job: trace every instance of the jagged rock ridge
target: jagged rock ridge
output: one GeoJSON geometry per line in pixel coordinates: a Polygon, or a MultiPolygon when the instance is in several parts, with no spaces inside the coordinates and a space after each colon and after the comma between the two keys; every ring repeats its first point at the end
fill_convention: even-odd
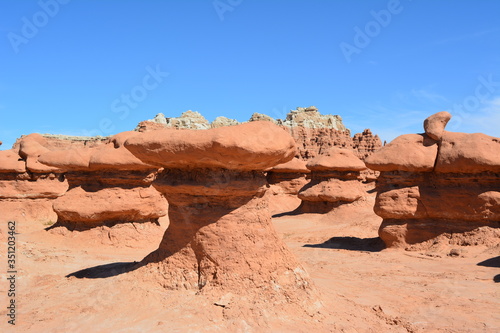
{"type": "MultiPolygon", "coordinates": [[[[322,154],[333,147],[352,149],[359,158],[364,159],[382,146],[380,138],[368,129],[351,137],[351,133],[344,125],[340,116],[336,115],[322,115],[315,106],[311,106],[306,108],[300,107],[289,112],[285,119],[276,119],[261,113],[253,113],[248,122],[259,121],[269,121],[287,130],[297,143],[297,157],[308,160],[322,154]]],[[[186,111],[179,117],[167,118],[161,112],[152,119],[139,123],[135,130],[142,132],[164,128],[191,129],[204,129],[238,125],[239,121],[223,117],[218,117],[211,124],[199,112],[186,111]]]]}

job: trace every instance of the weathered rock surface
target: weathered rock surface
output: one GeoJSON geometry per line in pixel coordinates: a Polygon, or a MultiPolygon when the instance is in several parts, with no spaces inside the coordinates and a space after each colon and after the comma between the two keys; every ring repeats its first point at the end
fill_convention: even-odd
{"type": "Polygon", "coordinates": [[[165,168],[152,184],[168,198],[170,224],[158,249],[146,257],[140,265],[139,272],[142,276],[156,276],[164,287],[171,289],[199,290],[202,294],[223,296],[229,292],[240,297],[249,297],[251,302],[271,306],[289,304],[302,307],[306,303],[310,304],[312,290],[306,273],[282,242],[272,227],[267,202],[263,199],[266,182],[263,170],[291,160],[295,154],[295,145],[291,137],[279,127],[269,122],[255,122],[246,124],[203,131],[192,131],[188,130],[173,132],[167,129],[150,133],[146,132],[127,140],[124,146],[145,163],[151,163],[165,168]]]}
{"type": "Polygon", "coordinates": [[[252,122],[237,126],[239,133],[235,134],[234,126],[207,130],[194,133],[190,132],[165,129],[160,131],[148,132],[132,137],[125,142],[125,147],[133,153],[139,159],[148,164],[168,168],[172,167],[181,168],[189,168],[195,165],[199,168],[224,168],[238,170],[262,170],[291,159],[295,153],[295,144],[291,137],[282,129],[276,130],[276,126],[268,122],[252,122]],[[285,143],[287,147],[287,154],[284,158],[282,148],[285,143]],[[247,158],[239,158],[244,155],[247,158]]]}
{"type": "Polygon", "coordinates": [[[145,222],[156,221],[160,217],[166,215],[167,211],[165,200],[153,187],[138,187],[130,188],[112,187],[99,189],[95,192],[86,190],[80,186],[70,189],[63,197],[54,201],[54,209],[59,218],[59,226],[69,222],[71,226],[85,225],[85,228],[99,226],[110,223],[127,222],[145,222]]]}
{"type": "Polygon", "coordinates": [[[379,231],[380,236],[388,246],[405,246],[425,241],[445,233],[459,233],[469,231],[482,226],[500,227],[500,139],[479,133],[471,134],[440,131],[449,118],[441,113],[432,116],[425,122],[427,131],[432,128],[439,140],[433,140],[425,134],[406,135],[399,137],[366,160],[366,165],[373,169],[381,171],[377,186],[377,197],[374,209],[375,213],[384,219],[379,231]],[[440,121],[436,126],[435,121],[440,121]]]}
{"type": "Polygon", "coordinates": [[[0,219],[5,220],[12,220],[24,222],[40,222],[45,223],[55,220],[55,215],[52,209],[52,201],[66,192],[68,188],[68,184],[63,175],[60,174],[57,169],[41,165],[37,159],[40,152],[49,150],[43,146],[47,144],[41,136],[37,135],[29,135],[18,141],[17,148],[0,152],[0,210],[2,213],[0,219]]]}
{"type": "Polygon", "coordinates": [[[283,121],[279,121],[279,124],[289,127],[323,128],[329,128],[334,129],[338,131],[348,131],[344,125],[340,116],[336,115],[322,115],[315,106],[311,106],[306,108],[299,107],[295,110],[291,110],[283,121]]]}
{"type": "Polygon", "coordinates": [[[366,129],[361,133],[357,133],[353,136],[352,141],[352,148],[359,159],[365,160],[369,156],[382,147],[381,141],[378,135],[373,135],[370,129],[366,129]]]}
{"type": "Polygon", "coordinates": [[[446,126],[452,116],[449,112],[443,111],[432,115],[426,119],[425,118],[424,125],[424,129],[426,134],[432,139],[437,140],[441,140],[443,134],[446,126]]]}
{"type": "Polygon", "coordinates": [[[168,128],[177,128],[200,129],[210,129],[210,124],[207,119],[202,116],[199,112],[189,110],[183,113],[182,113],[180,117],[172,117],[168,118],[162,113],[157,114],[154,118],[148,121],[158,123],[163,125],[168,128]]]}
{"type": "Polygon", "coordinates": [[[231,126],[238,125],[239,123],[237,120],[228,118],[223,116],[218,116],[220,117],[215,118],[213,122],[209,125],[211,125],[211,128],[215,128],[227,126],[231,126]]]}
{"type": "Polygon", "coordinates": [[[146,132],[158,130],[161,130],[165,128],[165,125],[161,123],[156,122],[149,120],[145,121],[142,121],[136,126],[135,131],[142,132],[146,132]]]}
{"type": "Polygon", "coordinates": [[[69,190],[65,195],[54,201],[53,207],[58,216],[58,222],[56,227],[65,227],[69,229],[84,230],[98,226],[129,222],[155,222],[167,213],[167,202],[151,185],[157,171],[156,167],[143,163],[121,145],[123,141],[138,134],[137,132],[125,132],[109,139],[108,143],[92,148],[81,148],[64,151],[59,150],[42,153],[39,158],[39,162],[63,171],[69,183],[69,190]]]}
{"type": "Polygon", "coordinates": [[[500,173],[500,138],[493,137],[480,133],[476,133],[472,134],[445,132],[441,140],[439,153],[436,162],[435,172],[440,173],[468,173],[491,172],[500,173]]]}
{"type": "Polygon", "coordinates": [[[271,117],[267,115],[259,113],[253,113],[250,118],[249,121],[249,122],[258,121],[268,121],[273,123],[277,125],[278,121],[271,117]]]}
{"type": "Polygon", "coordinates": [[[0,151],[0,173],[4,174],[5,173],[22,173],[26,172],[26,167],[25,163],[15,150],[7,150],[3,151],[0,151]]]}
{"type": "Polygon", "coordinates": [[[68,188],[68,184],[63,177],[52,174],[30,176],[26,173],[22,174],[13,173],[9,174],[1,174],[2,179],[0,182],[0,199],[54,199],[64,194],[68,188]]]}
{"type": "MultiPolygon", "coordinates": [[[[261,121],[268,121],[278,125],[287,130],[297,143],[297,157],[306,160],[316,157],[332,147],[348,148],[353,149],[359,158],[364,159],[382,146],[381,140],[377,135],[373,135],[369,129],[355,135],[351,138],[351,133],[344,125],[340,116],[336,115],[322,115],[315,106],[305,108],[301,107],[289,112],[285,119],[276,119],[261,113],[253,113],[248,122],[261,121]]],[[[142,132],[152,131],[165,128],[190,129],[204,129],[238,125],[238,121],[224,117],[218,117],[211,124],[197,112],[187,111],[177,118],[166,118],[163,114],[159,114],[153,119],[141,122],[135,130],[142,132]]]]}
{"type": "Polygon", "coordinates": [[[90,148],[98,146],[103,144],[107,142],[108,138],[99,136],[95,137],[77,136],[58,135],[48,134],[43,134],[33,133],[33,134],[21,136],[14,144],[12,149],[18,150],[21,142],[25,140],[25,137],[30,137],[37,138],[38,141],[41,136],[43,139],[43,146],[51,150],[67,150],[77,148],[84,148],[82,147],[90,148]]]}
{"type": "MultiPolygon", "coordinates": [[[[145,183],[140,178],[146,175],[148,171],[155,170],[163,164],[158,161],[143,163],[123,147],[124,142],[140,132],[154,131],[168,127],[174,137],[179,134],[174,132],[181,129],[201,129],[225,127],[239,125],[236,120],[218,116],[211,124],[197,112],[188,111],[176,118],[167,118],[162,114],[158,114],[153,120],[141,122],[135,131],[121,133],[112,137],[79,137],[59,135],[35,134],[24,136],[17,140],[11,151],[0,151],[0,158],[9,156],[0,166],[0,195],[9,200],[39,199],[52,200],[61,196],[68,188],[66,177],[70,179],[71,189],[80,186],[85,189],[92,188],[96,191],[112,187],[127,189],[137,186],[143,187],[145,183]],[[133,177],[132,182],[127,185],[127,177],[133,177]]],[[[321,115],[315,107],[293,109],[284,120],[276,120],[268,116],[255,113],[248,123],[266,120],[279,126],[293,137],[297,148],[296,156],[306,160],[322,154],[330,148],[335,146],[349,148],[356,142],[357,156],[364,156],[377,147],[376,140],[380,147],[380,140],[368,131],[358,134],[352,139],[339,116],[321,115]]],[[[161,153],[160,160],[173,155],[184,154],[183,165],[195,163],[199,167],[241,169],[262,169],[264,164],[260,160],[235,162],[242,151],[250,151],[254,148],[245,143],[247,138],[253,136],[269,141],[269,135],[264,129],[255,127],[242,134],[244,141],[238,143],[204,137],[209,134],[200,134],[201,144],[190,142],[191,148],[183,151],[175,147],[169,147],[161,153]],[[202,143],[214,141],[213,149],[220,149],[221,155],[214,157],[204,157],[203,152],[209,148],[202,143]],[[227,147],[236,147],[234,153],[226,154],[232,150],[227,147]],[[193,154],[197,156],[193,162],[193,154]]],[[[293,180],[288,172],[288,181],[284,180],[281,190],[295,194],[304,182],[303,176],[293,180]]],[[[84,219],[78,223],[95,225],[103,215],[96,212],[94,221],[84,219]]],[[[261,153],[258,158],[268,159],[265,151],[261,153]]],[[[176,143],[183,146],[182,140],[176,143]]],[[[273,182],[278,177],[276,172],[273,182]]]]}
{"type": "Polygon", "coordinates": [[[398,170],[414,172],[429,172],[433,170],[438,150],[438,143],[424,134],[406,134],[398,137],[382,148],[375,154],[368,157],[365,161],[366,166],[371,169],[381,171],[387,171],[398,170]]]}
{"type": "Polygon", "coordinates": [[[306,162],[297,158],[291,159],[291,161],[277,165],[268,171],[266,177],[270,187],[269,191],[274,195],[279,195],[283,194],[296,196],[301,188],[307,183],[306,174],[310,173],[310,171],[306,166],[306,162]]]}
{"type": "Polygon", "coordinates": [[[333,148],[325,153],[311,160],[307,164],[307,168],[311,170],[311,181],[307,184],[299,191],[298,196],[302,201],[299,211],[310,213],[326,213],[342,204],[353,202],[363,197],[365,193],[360,181],[360,171],[367,169],[362,161],[354,155],[352,151],[347,149],[333,148]]]}
{"type": "Polygon", "coordinates": [[[342,132],[335,129],[327,128],[318,128],[294,127],[285,127],[285,128],[295,140],[297,144],[297,156],[302,159],[306,160],[310,160],[318,156],[323,154],[331,148],[335,147],[340,148],[350,149],[352,145],[352,142],[349,131],[342,132]]]}
{"type": "Polygon", "coordinates": [[[332,148],[323,154],[313,159],[307,163],[306,167],[312,171],[356,171],[358,172],[366,169],[365,163],[355,156],[353,152],[348,149],[332,148]]]}

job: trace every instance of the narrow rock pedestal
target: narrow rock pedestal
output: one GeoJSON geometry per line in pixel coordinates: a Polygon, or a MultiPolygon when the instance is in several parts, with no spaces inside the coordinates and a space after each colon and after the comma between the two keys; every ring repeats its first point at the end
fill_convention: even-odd
{"type": "Polygon", "coordinates": [[[205,289],[219,288],[242,292],[251,289],[274,293],[279,290],[291,288],[306,288],[309,282],[306,274],[279,238],[272,226],[266,200],[262,198],[265,192],[266,181],[263,173],[258,171],[235,171],[224,169],[194,169],[190,170],[172,169],[161,173],[153,185],[165,195],[169,203],[169,216],[170,224],[158,249],[146,257],[144,261],[150,263],[157,263],[165,279],[164,286],[169,289],[205,289]]]}
{"type": "Polygon", "coordinates": [[[165,168],[157,177],[153,184],[168,199],[170,224],[157,250],[148,255],[140,264],[140,276],[155,276],[165,288],[175,290],[192,290],[205,295],[215,296],[230,293],[241,299],[250,299],[252,304],[265,302],[269,305],[287,304],[304,305],[310,310],[313,303],[312,288],[307,274],[278,236],[273,228],[265,197],[266,180],[263,170],[292,159],[295,152],[294,142],[287,133],[275,125],[268,122],[255,122],[247,124],[200,131],[185,130],[177,131],[166,130],[144,133],[127,141],[125,145],[135,156],[147,163],[156,164],[165,168]]]}

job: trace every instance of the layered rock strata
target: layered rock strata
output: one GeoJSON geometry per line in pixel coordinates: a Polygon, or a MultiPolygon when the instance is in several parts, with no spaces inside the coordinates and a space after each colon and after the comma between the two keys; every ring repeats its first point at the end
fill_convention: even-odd
{"type": "Polygon", "coordinates": [[[295,158],[290,161],[276,166],[267,171],[266,178],[271,187],[270,191],[276,194],[297,195],[299,191],[308,181],[305,176],[311,172],[306,166],[306,162],[297,158],[295,158]]]}
{"type": "Polygon", "coordinates": [[[479,133],[470,134],[448,132],[443,129],[451,116],[448,112],[441,112],[427,118],[424,123],[425,133],[403,135],[397,138],[366,160],[367,167],[381,172],[377,186],[377,195],[374,211],[384,219],[379,231],[380,236],[389,247],[401,247],[425,241],[444,233],[459,233],[469,231],[481,226],[500,227],[500,139],[479,133]]]}
{"type": "Polygon", "coordinates": [[[367,195],[360,181],[361,179],[360,172],[366,169],[365,164],[358,158],[354,154],[351,150],[337,148],[333,148],[325,153],[311,160],[307,164],[307,168],[311,171],[310,178],[310,182],[299,191],[298,196],[302,201],[298,210],[305,213],[326,213],[342,204],[353,202],[367,195]]]}
{"type": "Polygon", "coordinates": [[[310,300],[311,285],[306,273],[278,236],[272,226],[267,204],[263,197],[266,189],[266,180],[263,170],[291,160],[295,153],[295,145],[292,139],[285,131],[268,122],[256,122],[204,131],[178,131],[169,129],[145,133],[129,138],[124,145],[132,154],[145,163],[164,168],[152,184],[168,198],[170,224],[157,250],[146,257],[141,264],[140,275],[157,276],[164,288],[194,290],[204,294],[220,294],[229,292],[240,297],[252,297],[252,302],[265,300],[270,305],[289,303],[301,304],[310,300]]]}
{"type": "Polygon", "coordinates": [[[56,168],[63,172],[69,184],[69,191],[63,196],[54,201],[53,207],[58,217],[58,226],[64,226],[71,230],[83,230],[104,225],[111,226],[117,223],[132,222],[157,222],[159,217],[166,215],[167,205],[165,198],[151,186],[157,171],[156,167],[144,163],[137,159],[126,149],[122,147],[123,141],[129,137],[139,134],[135,132],[125,132],[112,137],[108,143],[92,148],[80,148],[69,150],[60,150],[46,152],[40,155],[39,161],[44,165],[56,168]]]}
{"type": "Polygon", "coordinates": [[[45,146],[49,146],[45,139],[37,134],[31,134],[18,141],[18,145],[13,149],[0,152],[0,210],[2,214],[1,218],[20,222],[27,221],[33,222],[37,221],[49,224],[55,221],[56,217],[52,209],[52,201],[61,196],[68,190],[68,184],[60,170],[42,165],[37,161],[40,154],[50,150],[45,146]]]}
{"type": "Polygon", "coordinates": [[[31,133],[33,134],[25,135],[21,136],[14,144],[12,149],[18,150],[22,142],[29,138],[36,136],[39,142],[43,142],[43,146],[50,150],[68,150],[76,148],[92,148],[104,144],[109,141],[109,137],[103,137],[97,136],[93,137],[85,136],[74,136],[51,134],[45,134],[31,133]]]}

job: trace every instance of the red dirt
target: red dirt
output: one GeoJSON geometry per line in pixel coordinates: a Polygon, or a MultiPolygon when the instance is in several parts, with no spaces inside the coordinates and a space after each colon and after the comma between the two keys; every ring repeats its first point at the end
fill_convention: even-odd
{"type": "MultiPolygon", "coordinates": [[[[376,234],[382,219],[373,213],[374,195],[366,199],[339,207],[327,214],[280,215],[272,220],[279,234],[308,272],[320,295],[323,306],[319,313],[312,316],[289,312],[275,316],[228,294],[214,300],[191,291],[166,290],[155,281],[132,274],[117,274],[127,269],[127,263],[141,260],[158,246],[168,222],[156,227],[150,225],[141,231],[140,227],[110,231],[137,240],[133,242],[107,242],[105,230],[95,231],[74,232],[71,236],[45,231],[46,225],[18,222],[18,309],[15,330],[7,323],[4,305],[0,311],[0,332],[291,332],[498,332],[500,328],[499,299],[499,254],[500,250],[498,230],[485,227],[460,237],[442,235],[433,243],[421,244],[410,251],[396,250],[380,250],[382,245],[376,234]],[[77,273],[70,277],[65,276],[94,266],[91,271],[77,273]],[[101,278],[81,278],[95,274],[101,278]]],[[[6,279],[2,278],[0,288],[3,301],[6,289],[6,279]]],[[[0,238],[6,237],[6,224],[2,223],[0,238]]]]}

